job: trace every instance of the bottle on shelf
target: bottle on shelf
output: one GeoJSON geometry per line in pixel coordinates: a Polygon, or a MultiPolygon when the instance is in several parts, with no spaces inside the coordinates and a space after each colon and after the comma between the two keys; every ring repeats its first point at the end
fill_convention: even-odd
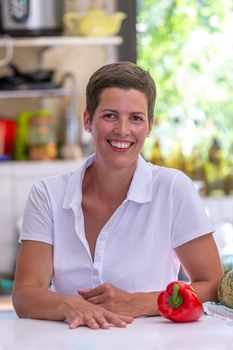
{"type": "Polygon", "coordinates": [[[220,142],[217,138],[213,138],[213,140],[208,152],[208,158],[205,163],[204,168],[206,187],[207,195],[218,196],[222,196],[225,192],[224,185],[227,166],[225,153],[220,142]]]}
{"type": "Polygon", "coordinates": [[[227,165],[225,181],[224,186],[225,184],[225,193],[228,195],[233,195],[233,143],[232,146],[230,148],[229,155],[228,153],[227,160],[227,165]]]}
{"type": "Polygon", "coordinates": [[[204,160],[201,154],[200,148],[197,145],[193,147],[191,152],[190,155],[186,157],[185,162],[185,173],[193,180],[196,187],[198,191],[201,195],[205,195],[206,191],[205,185],[204,166],[204,160]]]}
{"type": "Polygon", "coordinates": [[[171,149],[170,154],[166,159],[166,166],[173,168],[178,169],[184,172],[185,172],[185,157],[182,149],[182,145],[180,140],[176,140],[174,143],[174,145],[171,149]]]}
{"type": "Polygon", "coordinates": [[[39,110],[32,115],[29,120],[28,133],[28,141],[29,155],[29,159],[34,160],[53,160],[57,158],[56,131],[55,118],[49,111],[45,110],[39,110]]]}
{"type": "Polygon", "coordinates": [[[157,165],[161,166],[164,165],[164,157],[163,157],[161,149],[159,140],[156,140],[153,145],[151,151],[150,158],[150,162],[157,165]]]}

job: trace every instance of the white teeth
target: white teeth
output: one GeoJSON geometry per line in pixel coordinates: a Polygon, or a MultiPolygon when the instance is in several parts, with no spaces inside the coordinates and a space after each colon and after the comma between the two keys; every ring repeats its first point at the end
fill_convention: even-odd
{"type": "Polygon", "coordinates": [[[130,147],[131,143],[129,142],[122,142],[114,141],[110,141],[110,144],[114,147],[122,149],[126,149],[130,147]]]}

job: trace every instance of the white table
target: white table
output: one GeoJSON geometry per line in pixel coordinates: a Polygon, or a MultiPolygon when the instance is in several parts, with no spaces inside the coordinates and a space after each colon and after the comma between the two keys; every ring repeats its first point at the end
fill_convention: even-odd
{"type": "Polygon", "coordinates": [[[96,350],[190,350],[233,350],[233,326],[226,323],[226,321],[209,316],[203,316],[198,322],[178,324],[169,321],[160,317],[142,318],[134,320],[132,324],[123,329],[112,327],[107,330],[92,330],[85,327],[81,327],[73,330],[69,330],[67,324],[60,322],[44,321],[24,319],[0,319],[0,349],[5,350],[96,350]]]}

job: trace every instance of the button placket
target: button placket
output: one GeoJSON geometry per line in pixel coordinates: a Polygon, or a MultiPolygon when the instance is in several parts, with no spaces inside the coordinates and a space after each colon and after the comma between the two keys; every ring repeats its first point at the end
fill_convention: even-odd
{"type": "Polygon", "coordinates": [[[108,236],[111,232],[112,227],[114,224],[116,220],[119,216],[121,212],[125,207],[127,203],[127,200],[125,200],[117,209],[113,214],[104,227],[101,231],[97,239],[95,252],[94,265],[99,268],[102,264],[105,246],[107,238],[107,234],[108,236]]]}
{"type": "Polygon", "coordinates": [[[99,269],[100,269],[102,264],[104,252],[104,250],[106,242],[106,229],[105,227],[100,233],[98,238],[97,239],[95,253],[94,265],[99,269]]]}
{"type": "Polygon", "coordinates": [[[86,239],[84,227],[84,218],[82,210],[80,207],[74,208],[76,207],[72,207],[73,213],[74,213],[75,223],[75,230],[78,237],[82,243],[90,259],[91,261],[92,259],[88,243],[86,239]]]}
{"type": "Polygon", "coordinates": [[[104,246],[104,242],[103,240],[99,240],[99,242],[97,242],[96,247],[96,253],[95,255],[99,258],[101,258],[103,256],[104,246]]]}
{"type": "Polygon", "coordinates": [[[92,277],[93,282],[94,286],[98,286],[98,285],[102,284],[101,275],[99,270],[95,267],[94,266],[92,277]]]}

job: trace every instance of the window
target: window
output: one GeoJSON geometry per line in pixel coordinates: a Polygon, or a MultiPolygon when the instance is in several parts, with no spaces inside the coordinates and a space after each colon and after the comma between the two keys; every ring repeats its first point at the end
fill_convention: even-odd
{"type": "Polygon", "coordinates": [[[150,71],[157,84],[158,96],[155,111],[155,126],[152,137],[147,140],[144,150],[144,154],[146,158],[155,162],[169,166],[180,168],[195,180],[201,181],[205,184],[203,191],[207,194],[225,194],[233,193],[233,49],[233,37],[231,33],[233,18],[233,3],[229,0],[189,0],[185,1],[171,0],[137,0],[137,63],[150,71]]]}

